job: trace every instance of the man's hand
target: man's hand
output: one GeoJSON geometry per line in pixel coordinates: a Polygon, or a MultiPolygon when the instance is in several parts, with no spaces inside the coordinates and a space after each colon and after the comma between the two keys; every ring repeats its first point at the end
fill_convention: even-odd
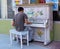
{"type": "Polygon", "coordinates": [[[15,22],[13,20],[11,23],[12,26],[15,26],[15,22]]]}

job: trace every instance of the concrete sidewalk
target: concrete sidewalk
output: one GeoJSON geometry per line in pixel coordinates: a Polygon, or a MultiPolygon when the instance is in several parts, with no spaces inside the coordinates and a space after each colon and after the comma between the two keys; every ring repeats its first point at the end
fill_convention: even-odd
{"type": "MultiPolygon", "coordinates": [[[[15,41],[14,41],[12,46],[11,47],[10,42],[9,35],[0,34],[0,49],[21,49],[20,44],[15,41]]],[[[23,45],[23,49],[49,49],[47,48],[42,46],[32,43],[31,42],[29,46],[23,45]]]]}

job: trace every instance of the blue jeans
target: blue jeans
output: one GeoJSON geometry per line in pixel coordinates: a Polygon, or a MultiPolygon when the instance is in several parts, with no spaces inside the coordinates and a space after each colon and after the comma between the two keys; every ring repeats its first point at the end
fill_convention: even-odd
{"type": "Polygon", "coordinates": [[[31,27],[27,27],[23,30],[28,30],[29,32],[29,40],[30,42],[33,38],[33,29],[31,27]]]}

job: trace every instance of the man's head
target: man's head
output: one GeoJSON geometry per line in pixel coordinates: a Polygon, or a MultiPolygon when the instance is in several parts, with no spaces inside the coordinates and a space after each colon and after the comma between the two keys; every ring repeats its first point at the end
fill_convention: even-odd
{"type": "Polygon", "coordinates": [[[18,7],[18,12],[21,12],[22,11],[23,13],[24,9],[23,7],[18,7]]]}

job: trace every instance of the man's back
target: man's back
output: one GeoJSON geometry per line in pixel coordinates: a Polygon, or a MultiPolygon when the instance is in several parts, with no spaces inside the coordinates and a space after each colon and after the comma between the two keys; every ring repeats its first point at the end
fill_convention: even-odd
{"type": "Polygon", "coordinates": [[[28,18],[27,17],[25,13],[23,13],[19,12],[19,14],[18,12],[14,18],[15,23],[15,27],[17,31],[23,31],[25,27],[24,26],[24,20],[28,18]]]}

